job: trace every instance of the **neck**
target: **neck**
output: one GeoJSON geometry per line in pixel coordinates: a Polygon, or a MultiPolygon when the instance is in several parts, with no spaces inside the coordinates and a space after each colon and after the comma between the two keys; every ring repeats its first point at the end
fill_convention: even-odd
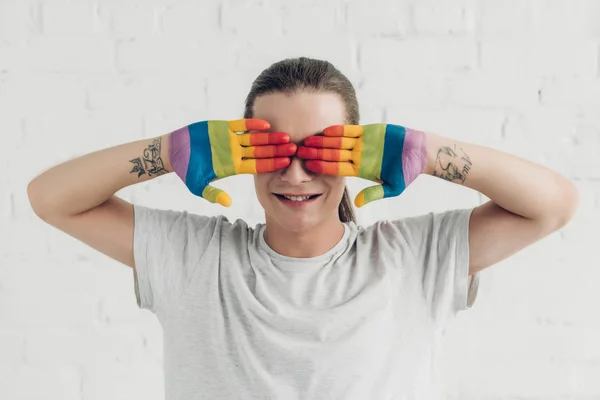
{"type": "Polygon", "coordinates": [[[290,257],[299,258],[307,258],[316,257],[324,254],[336,245],[342,239],[344,232],[344,226],[336,214],[336,218],[311,227],[309,229],[298,231],[291,231],[283,227],[276,222],[271,220],[267,216],[264,238],[269,247],[279,254],[290,257]]]}

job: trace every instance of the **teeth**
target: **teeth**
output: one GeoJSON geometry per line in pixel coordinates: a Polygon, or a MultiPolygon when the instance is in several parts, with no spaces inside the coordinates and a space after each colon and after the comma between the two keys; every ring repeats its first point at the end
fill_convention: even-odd
{"type": "Polygon", "coordinates": [[[284,195],[285,198],[290,200],[297,201],[302,201],[306,200],[310,198],[310,196],[286,196],[284,195]]]}

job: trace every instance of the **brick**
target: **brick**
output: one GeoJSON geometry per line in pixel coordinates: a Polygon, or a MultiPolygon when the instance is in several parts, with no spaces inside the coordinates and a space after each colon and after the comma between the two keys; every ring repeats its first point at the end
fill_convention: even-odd
{"type": "Polygon", "coordinates": [[[414,29],[419,34],[464,34],[472,32],[474,23],[474,16],[470,8],[460,3],[445,3],[427,1],[423,2],[416,2],[413,7],[414,29]]]}
{"type": "Polygon", "coordinates": [[[245,100],[251,87],[252,81],[248,76],[232,75],[227,74],[222,76],[216,76],[208,80],[207,85],[207,92],[208,112],[217,114],[217,119],[234,119],[243,116],[245,105],[245,100]]]}
{"type": "MultiPolygon", "coordinates": [[[[47,262],[34,265],[27,266],[31,281],[25,282],[20,286],[13,289],[6,287],[0,292],[0,313],[3,317],[3,324],[14,329],[36,329],[56,327],[60,326],[72,329],[85,329],[93,325],[95,317],[95,312],[97,305],[97,300],[82,291],[73,288],[67,291],[56,291],[61,282],[56,282],[56,278],[50,277],[44,281],[46,285],[34,283],[43,276],[42,270],[47,269],[51,270],[53,266],[47,262]],[[48,285],[47,282],[54,282],[54,285],[48,285]]],[[[36,249],[42,248],[39,241],[35,240],[35,235],[32,235],[30,243],[36,243],[36,249]]],[[[22,234],[21,238],[27,236],[22,234]]]]}
{"type": "Polygon", "coordinates": [[[249,41],[260,40],[270,40],[275,37],[283,35],[283,26],[285,23],[285,13],[282,17],[281,8],[270,5],[245,3],[224,2],[220,13],[223,33],[236,35],[249,41]]]}
{"type": "Polygon", "coordinates": [[[45,36],[32,39],[25,49],[25,66],[27,70],[49,72],[72,73],[91,73],[114,72],[115,58],[115,44],[112,39],[98,36],[53,36],[45,36]]]}
{"type": "Polygon", "coordinates": [[[536,81],[522,78],[518,79],[502,80],[498,79],[496,75],[474,74],[474,75],[458,77],[447,80],[445,92],[445,104],[450,104],[460,106],[489,107],[531,107],[536,105],[538,101],[538,85],[536,81]]]}
{"type": "Polygon", "coordinates": [[[473,10],[475,21],[475,32],[479,35],[486,37],[510,37],[514,39],[521,38],[525,35],[530,35],[533,31],[533,21],[534,7],[533,0],[506,0],[502,1],[486,0],[479,0],[474,2],[473,6],[473,10]]]}
{"type": "Polygon", "coordinates": [[[406,3],[402,2],[372,1],[374,2],[359,1],[354,2],[348,2],[345,6],[346,25],[345,27],[346,31],[358,37],[371,36],[401,36],[407,34],[411,28],[410,8],[406,3]]]}
{"type": "Polygon", "coordinates": [[[215,33],[220,30],[219,20],[220,16],[219,12],[220,6],[218,2],[198,2],[187,0],[179,2],[175,2],[168,4],[159,11],[159,30],[162,35],[173,37],[179,37],[186,40],[193,39],[206,39],[215,40],[215,33]]]}
{"type": "Polygon", "coordinates": [[[204,108],[207,102],[205,90],[206,84],[206,78],[197,74],[178,74],[174,76],[168,74],[151,73],[140,75],[118,75],[98,78],[91,82],[87,90],[88,96],[88,104],[91,109],[101,109],[106,110],[126,108],[132,112],[158,111],[167,107],[191,107],[204,108]]]}
{"type": "Polygon", "coordinates": [[[364,80],[357,93],[361,102],[367,102],[376,106],[398,105],[419,106],[433,107],[441,104],[444,82],[444,78],[437,74],[423,74],[418,76],[406,74],[398,74],[389,72],[378,74],[374,74],[364,80]]]}
{"type": "Polygon", "coordinates": [[[560,39],[566,37],[584,39],[596,39],[600,38],[600,24],[597,23],[600,19],[600,3],[594,0],[572,0],[567,2],[560,0],[544,0],[535,3],[533,25],[535,33],[550,40],[555,39],[560,39]]]}
{"type": "Polygon", "coordinates": [[[600,142],[589,142],[565,146],[561,149],[554,149],[544,152],[547,160],[546,165],[550,168],[563,174],[573,179],[588,179],[596,181],[600,180],[600,168],[598,168],[598,156],[600,153],[600,142]]]}
{"type": "MultiPolygon", "coordinates": [[[[25,361],[25,334],[20,330],[7,329],[4,326],[0,333],[0,353],[2,357],[0,361],[0,365],[16,367],[23,365],[25,361]]],[[[0,282],[0,291],[3,290],[0,282]]],[[[0,383],[0,389],[3,385],[0,383]]],[[[0,377],[0,382],[3,381],[0,377]]]]}
{"type": "MultiPolygon", "coordinates": [[[[237,48],[237,66],[251,71],[252,80],[264,69],[268,67],[273,63],[289,58],[304,56],[328,61],[344,72],[348,72],[355,67],[356,55],[356,44],[350,37],[337,35],[322,36],[315,32],[306,32],[304,33],[297,33],[283,37],[276,37],[266,46],[255,43],[249,43],[242,49],[237,48]]],[[[246,73],[247,71],[240,71],[236,68],[235,73],[246,73]]]]}
{"type": "Polygon", "coordinates": [[[73,400],[81,400],[81,395],[80,390],[82,379],[82,374],[80,369],[75,366],[64,366],[60,367],[54,366],[42,368],[34,366],[21,366],[16,368],[10,367],[8,375],[5,373],[4,368],[0,369],[0,376],[4,377],[7,376],[11,379],[4,379],[0,378],[0,392],[3,398],[24,400],[45,398],[50,399],[73,400]]]}
{"type": "Polygon", "coordinates": [[[550,77],[542,80],[540,88],[540,102],[544,107],[552,109],[585,111],[596,114],[596,112],[600,106],[600,78],[588,79],[576,77],[557,76],[559,77],[550,77]]]}
{"type": "Polygon", "coordinates": [[[555,111],[546,109],[530,109],[525,112],[517,113],[509,115],[504,124],[504,136],[509,140],[518,138],[522,140],[523,145],[531,144],[535,143],[537,148],[546,149],[564,148],[574,133],[573,116],[566,113],[556,113],[555,111]]]}
{"type": "MultiPolygon", "coordinates": [[[[22,43],[31,38],[39,34],[41,30],[40,21],[40,8],[37,2],[33,2],[20,0],[4,0],[0,2],[0,44],[17,44],[22,43]]],[[[3,51],[1,54],[5,54],[3,51]]]]}
{"type": "Polygon", "coordinates": [[[139,38],[155,36],[159,35],[159,17],[162,7],[157,4],[150,4],[136,1],[134,2],[129,1],[127,2],[100,2],[98,6],[98,20],[101,28],[106,30],[106,34],[119,39],[139,38]]]}
{"type": "Polygon", "coordinates": [[[592,77],[596,76],[598,69],[598,47],[597,43],[589,41],[551,40],[532,40],[522,39],[517,46],[512,40],[486,40],[481,43],[481,67],[482,71],[510,76],[571,76],[592,77]]]}
{"type": "Polygon", "coordinates": [[[299,2],[284,5],[281,11],[284,35],[303,33],[310,31],[312,35],[322,36],[336,34],[340,29],[339,27],[343,20],[343,10],[334,3],[322,3],[318,5],[308,6],[299,2]]]}
{"type": "Polygon", "coordinates": [[[41,4],[42,26],[42,30],[45,35],[92,35],[97,32],[99,26],[97,6],[92,3],[62,0],[64,1],[55,1],[45,2],[41,4]]]}
{"type": "MultiPolygon", "coordinates": [[[[142,119],[143,126],[142,137],[146,138],[150,138],[171,132],[179,128],[195,122],[206,120],[213,118],[206,109],[191,108],[179,106],[181,107],[164,107],[160,110],[154,111],[145,111],[142,115],[142,119]]],[[[165,176],[164,180],[169,180],[165,176]]],[[[153,181],[152,185],[157,182],[153,181]]]]}
{"type": "Polygon", "coordinates": [[[117,399],[132,399],[136,398],[151,399],[159,399],[165,396],[163,366],[156,363],[138,362],[134,364],[126,365],[115,364],[107,368],[105,365],[96,365],[90,364],[85,368],[81,394],[83,399],[90,400],[117,399]]]}
{"type": "Polygon", "coordinates": [[[66,111],[74,113],[85,111],[85,91],[81,78],[72,75],[44,73],[21,73],[13,72],[6,74],[0,85],[0,108],[13,109],[12,115],[22,115],[23,117],[40,112],[66,111]]]}
{"type": "Polygon", "coordinates": [[[75,331],[58,327],[33,330],[28,330],[26,337],[26,359],[28,364],[40,366],[65,365],[87,365],[92,362],[98,365],[106,365],[108,369],[113,364],[123,364],[127,365],[144,360],[153,361],[148,354],[147,350],[144,346],[142,335],[134,330],[116,329],[96,329],[92,331],[75,331]]]}
{"type": "Polygon", "coordinates": [[[120,72],[146,73],[152,73],[168,71],[170,73],[194,73],[206,78],[215,73],[228,71],[235,72],[235,64],[237,43],[233,41],[218,42],[211,38],[206,38],[199,40],[188,38],[176,39],[172,38],[163,37],[155,39],[138,39],[120,43],[117,47],[117,65],[120,72]]]}
{"type": "Polygon", "coordinates": [[[460,107],[448,105],[437,107],[414,106],[398,104],[386,106],[387,122],[404,126],[423,131],[435,133],[448,138],[491,146],[495,146],[501,143],[501,131],[505,116],[505,112],[501,110],[487,109],[480,107],[460,107]]]}
{"type": "Polygon", "coordinates": [[[467,71],[475,69],[477,62],[477,46],[475,42],[469,39],[455,38],[434,39],[430,38],[413,38],[404,40],[386,39],[373,39],[361,41],[359,45],[360,57],[359,66],[364,73],[373,73],[394,72],[398,74],[405,73],[410,74],[435,71],[440,72],[467,71]]]}

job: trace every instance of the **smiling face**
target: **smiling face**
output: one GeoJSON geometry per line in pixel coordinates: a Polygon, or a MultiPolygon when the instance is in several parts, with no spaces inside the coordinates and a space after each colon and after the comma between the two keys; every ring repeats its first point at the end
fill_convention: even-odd
{"type": "MultiPolygon", "coordinates": [[[[342,177],[315,174],[305,169],[302,160],[293,156],[290,166],[284,170],[254,175],[256,194],[265,211],[267,225],[276,224],[279,228],[292,232],[300,232],[328,224],[339,224],[338,208],[344,192],[346,178],[342,177]],[[312,199],[299,202],[285,199],[284,195],[318,195],[312,199]]],[[[322,132],[328,126],[345,124],[345,108],[341,97],[334,93],[299,92],[294,94],[274,93],[257,97],[254,104],[253,117],[266,120],[270,123],[272,132],[284,132],[290,135],[292,142],[300,145],[306,137],[322,132]]]]}

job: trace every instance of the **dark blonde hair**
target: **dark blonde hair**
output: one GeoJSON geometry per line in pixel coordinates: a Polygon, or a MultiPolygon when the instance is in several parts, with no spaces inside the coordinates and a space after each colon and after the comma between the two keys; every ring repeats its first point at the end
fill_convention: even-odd
{"type": "MultiPolygon", "coordinates": [[[[291,94],[303,91],[326,92],[337,93],[342,99],[345,105],[346,117],[344,124],[359,125],[359,108],[355,90],[349,79],[329,62],[304,57],[286,59],[273,64],[262,72],[253,82],[245,103],[244,118],[253,118],[253,108],[256,98],[263,95],[279,92],[291,94]]],[[[346,186],[341,202],[338,208],[339,217],[342,222],[356,221],[350,197],[346,186]]]]}

